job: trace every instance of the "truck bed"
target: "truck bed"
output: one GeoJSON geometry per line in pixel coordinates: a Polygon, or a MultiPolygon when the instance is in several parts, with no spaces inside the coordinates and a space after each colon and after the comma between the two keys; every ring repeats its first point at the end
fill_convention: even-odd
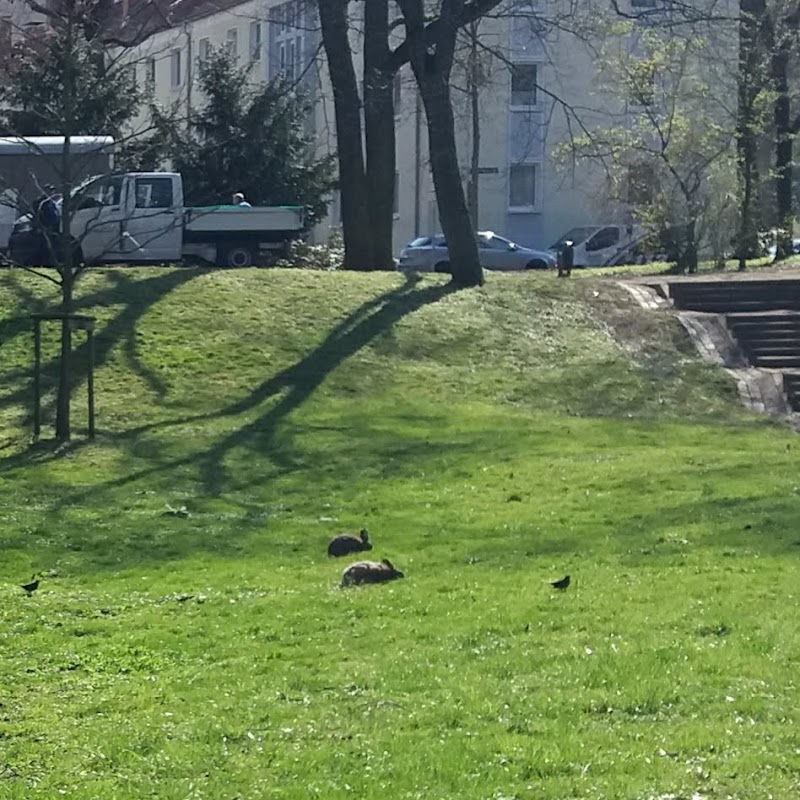
{"type": "Polygon", "coordinates": [[[303,208],[290,206],[268,207],[243,207],[226,205],[220,206],[186,208],[184,216],[184,227],[186,238],[190,240],[195,238],[221,234],[225,236],[240,234],[250,237],[267,234],[266,239],[272,238],[268,234],[284,234],[288,232],[299,232],[303,230],[304,220],[303,208]]]}

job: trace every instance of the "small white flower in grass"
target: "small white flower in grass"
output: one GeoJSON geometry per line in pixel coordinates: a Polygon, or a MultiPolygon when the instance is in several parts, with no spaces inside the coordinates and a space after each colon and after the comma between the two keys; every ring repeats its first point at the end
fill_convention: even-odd
{"type": "Polygon", "coordinates": [[[591,655],[593,654],[593,650],[591,648],[587,647],[586,646],[585,651],[586,655],[591,655]]]}

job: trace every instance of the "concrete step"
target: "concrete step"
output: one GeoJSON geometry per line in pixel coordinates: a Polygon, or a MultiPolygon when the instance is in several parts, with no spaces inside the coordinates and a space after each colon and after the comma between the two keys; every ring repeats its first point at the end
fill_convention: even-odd
{"type": "Polygon", "coordinates": [[[753,366],[776,369],[781,369],[800,368],[800,353],[795,354],[787,354],[767,355],[753,354],[750,360],[753,366]]]}
{"type": "Polygon", "coordinates": [[[766,312],[787,309],[800,310],[800,299],[793,301],[788,301],[784,298],[777,298],[769,300],[737,298],[721,299],[711,301],[701,298],[692,298],[690,299],[674,299],[674,306],[681,310],[726,314],[736,312],[766,312]]]}
{"type": "Polygon", "coordinates": [[[772,336],[795,337],[800,336],[800,325],[796,326],[784,325],[779,324],[771,325],[762,323],[754,324],[729,323],[729,328],[738,334],[744,336],[756,337],[761,336],[772,336]]]}
{"type": "Polygon", "coordinates": [[[783,375],[783,384],[785,393],[790,406],[794,412],[800,411],[800,373],[786,372],[783,375]]]}
{"type": "Polygon", "coordinates": [[[669,292],[675,306],[682,309],[717,313],[749,311],[765,311],[785,309],[800,310],[800,280],[744,281],[690,281],[669,283],[669,292]]]}
{"type": "Polygon", "coordinates": [[[767,343],[754,344],[745,341],[739,340],[739,344],[749,355],[756,356],[781,355],[800,355],[800,345],[791,344],[767,343]]]}
{"type": "Polygon", "coordinates": [[[794,411],[800,412],[800,280],[766,280],[717,281],[688,281],[669,283],[669,295],[677,309],[724,314],[728,328],[753,366],[783,371],[783,386],[789,404],[794,411]]]}
{"type": "Polygon", "coordinates": [[[753,362],[760,361],[773,358],[777,359],[784,358],[800,358],[800,348],[792,347],[775,347],[753,348],[743,345],[743,348],[749,359],[753,362]]]}

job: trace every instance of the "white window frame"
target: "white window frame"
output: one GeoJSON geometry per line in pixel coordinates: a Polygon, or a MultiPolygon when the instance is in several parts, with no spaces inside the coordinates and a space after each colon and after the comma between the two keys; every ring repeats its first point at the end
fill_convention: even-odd
{"type": "Polygon", "coordinates": [[[174,90],[181,88],[183,76],[182,63],[182,51],[179,49],[173,49],[170,53],[170,88],[174,90]]]}
{"type": "Polygon", "coordinates": [[[148,91],[154,91],[156,86],[157,67],[155,58],[148,58],[146,62],[145,79],[145,86],[148,91]]]}
{"type": "Polygon", "coordinates": [[[262,59],[263,43],[263,37],[262,24],[260,20],[255,20],[250,22],[249,31],[249,37],[250,51],[249,56],[251,62],[257,62],[262,59]]]}
{"type": "Polygon", "coordinates": [[[293,82],[297,79],[296,71],[297,51],[297,43],[295,38],[291,38],[288,43],[288,51],[286,76],[293,82]]]}
{"type": "Polygon", "coordinates": [[[508,213],[535,213],[541,210],[541,182],[542,162],[525,161],[509,164],[508,170],[508,184],[507,193],[508,213]],[[511,194],[512,184],[512,170],[515,168],[531,168],[534,170],[533,197],[533,202],[529,204],[512,204],[512,198],[511,194]]]}
{"type": "Polygon", "coordinates": [[[239,56],[238,49],[238,28],[231,28],[226,31],[225,48],[227,54],[232,61],[237,61],[239,56]]]}
{"type": "Polygon", "coordinates": [[[209,37],[202,37],[198,43],[198,60],[201,62],[206,62],[209,58],[211,51],[211,42],[209,37]]]}

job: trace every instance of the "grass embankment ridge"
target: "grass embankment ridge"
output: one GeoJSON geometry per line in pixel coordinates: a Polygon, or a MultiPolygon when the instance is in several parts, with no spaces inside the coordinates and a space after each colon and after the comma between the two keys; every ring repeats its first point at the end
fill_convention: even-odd
{"type": "Polygon", "coordinates": [[[647,314],[612,281],[555,281],[552,276],[492,276],[483,289],[450,293],[435,276],[414,283],[399,276],[265,271],[120,271],[92,272],[81,285],[81,309],[98,317],[98,441],[53,457],[46,448],[27,450],[26,397],[31,344],[23,314],[49,302],[48,287],[30,277],[2,273],[2,316],[2,586],[0,594],[0,798],[296,798],[319,797],[541,798],[796,797],[800,762],[796,729],[798,493],[794,438],[785,428],[742,410],[729,377],[698,359],[681,326],[667,314],[647,314]],[[373,534],[375,558],[390,557],[408,576],[393,584],[346,591],[336,588],[343,563],[324,556],[328,536],[364,525],[373,534]],[[14,585],[36,570],[53,571],[31,599],[14,585]],[[569,572],[575,584],[556,596],[545,582],[569,572]]]}

